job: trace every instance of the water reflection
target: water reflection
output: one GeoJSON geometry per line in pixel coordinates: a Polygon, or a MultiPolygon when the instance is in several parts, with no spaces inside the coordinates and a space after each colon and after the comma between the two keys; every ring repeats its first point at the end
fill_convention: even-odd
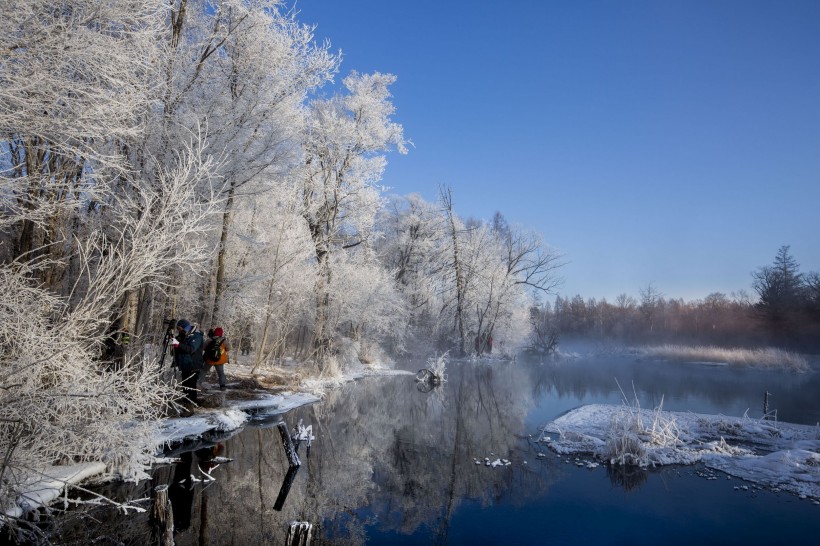
{"type": "Polygon", "coordinates": [[[766,391],[774,393],[770,400],[770,408],[776,408],[778,420],[812,425],[820,421],[820,373],[814,372],[799,374],[723,366],[719,367],[673,362],[643,361],[628,357],[616,358],[598,358],[549,361],[542,364],[522,364],[531,370],[535,394],[540,397],[551,395],[585,403],[602,401],[619,403],[622,397],[618,385],[622,386],[631,400],[636,392],[642,407],[654,408],[663,402],[663,408],[672,411],[688,411],[742,416],[747,410],[750,417],[759,418],[763,415],[763,398],[766,391]]]}
{"type": "Polygon", "coordinates": [[[631,466],[615,466],[607,465],[606,468],[607,475],[612,485],[621,488],[625,491],[630,491],[639,488],[647,482],[649,475],[647,470],[639,467],[631,466]]]}
{"type": "MultiPolygon", "coordinates": [[[[633,383],[642,405],[649,407],[663,399],[665,409],[711,413],[740,414],[754,402],[762,405],[763,391],[775,392],[780,418],[808,416],[820,398],[817,374],[794,376],[786,374],[639,362],[625,358],[604,361],[510,362],[452,362],[448,368],[448,381],[428,392],[420,392],[412,375],[361,381],[330,393],[323,401],[289,413],[285,418],[293,430],[298,422],[310,425],[316,438],[298,470],[289,466],[276,426],[280,418],[255,422],[242,433],[222,441],[224,448],[217,454],[213,442],[192,453],[183,453],[178,464],[156,470],[152,486],[171,484],[176,544],[285,544],[294,521],[311,523],[315,544],[389,543],[411,536],[414,543],[459,543],[466,527],[492,527],[487,515],[516,509],[518,518],[539,517],[545,506],[562,502],[553,489],[564,490],[571,479],[586,484],[583,489],[570,489],[572,495],[586,495],[579,501],[593,507],[601,494],[611,488],[642,494],[657,473],[619,468],[603,470],[578,469],[532,441],[538,426],[583,403],[607,401],[617,403],[621,396],[615,381],[630,388],[633,383]],[[216,481],[186,483],[185,477],[205,469],[216,481]],[[480,464],[485,458],[510,460],[512,465],[495,468],[480,464]],[[233,462],[211,468],[215,456],[230,458],[233,462]],[[478,519],[464,523],[465,514],[474,513],[478,519]]],[[[145,543],[151,532],[147,515],[119,520],[117,534],[125,543],[145,543]]],[[[151,497],[152,484],[121,488],[120,495],[151,497]]],[[[663,495],[646,505],[663,504],[663,495]]],[[[418,369],[418,363],[408,363],[408,369],[418,369]]]]}
{"type": "Polygon", "coordinates": [[[172,482],[170,486],[168,495],[172,505],[174,528],[176,532],[183,532],[189,529],[191,524],[193,502],[194,498],[194,484],[191,473],[192,467],[192,453],[188,452],[182,454],[179,461],[174,467],[172,482]]]}

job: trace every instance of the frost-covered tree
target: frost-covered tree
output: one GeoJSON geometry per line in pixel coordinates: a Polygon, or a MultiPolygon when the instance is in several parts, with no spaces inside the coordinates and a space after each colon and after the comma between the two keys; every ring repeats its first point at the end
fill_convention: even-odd
{"type": "Polygon", "coordinates": [[[313,342],[321,363],[331,350],[335,332],[330,302],[333,271],[332,254],[368,243],[372,236],[376,214],[381,204],[381,188],[377,186],[385,166],[385,153],[393,149],[405,154],[406,148],[402,127],[391,120],[394,110],[387,87],[396,80],[393,75],[376,73],[370,75],[354,73],[344,79],[345,93],[330,98],[313,101],[308,109],[302,141],[304,165],[301,177],[302,214],[310,232],[318,268],[315,285],[315,314],[313,330],[313,342]]]}
{"type": "Polygon", "coordinates": [[[212,169],[192,150],[176,169],[159,176],[160,188],[135,188],[126,196],[120,196],[116,207],[99,212],[98,229],[75,245],[77,274],[67,295],[60,294],[39,283],[37,268],[47,266],[49,262],[16,260],[0,268],[0,288],[7,297],[0,311],[0,336],[4,350],[0,356],[0,401],[4,408],[4,417],[0,423],[0,449],[2,453],[0,497],[5,503],[19,492],[19,488],[49,464],[60,462],[105,461],[113,471],[132,477],[154,447],[152,441],[153,423],[173,396],[173,389],[158,381],[156,365],[149,352],[140,359],[128,359],[119,365],[101,359],[109,334],[107,330],[109,316],[118,312],[116,305],[128,293],[152,283],[161,285],[164,271],[203,259],[205,248],[197,242],[204,221],[213,211],[212,203],[193,209],[179,205],[190,202],[194,186],[212,169]],[[154,215],[137,215],[136,210],[154,210],[154,215]]]}
{"type": "Polygon", "coordinates": [[[4,216],[0,222],[5,234],[2,254],[5,261],[20,258],[48,257],[54,262],[37,273],[48,287],[57,287],[63,277],[66,256],[71,255],[72,231],[83,221],[82,212],[104,200],[111,185],[129,179],[128,163],[119,149],[123,142],[140,137],[145,128],[141,114],[150,106],[158,49],[156,44],[161,35],[164,4],[159,0],[104,1],[72,0],[56,4],[45,0],[12,0],[4,6],[5,15],[0,25],[0,185],[3,194],[4,216]]]}
{"type": "Polygon", "coordinates": [[[451,188],[440,188],[440,198],[447,222],[449,248],[452,259],[450,263],[449,272],[452,276],[452,280],[454,308],[454,329],[458,334],[458,356],[465,356],[467,352],[467,330],[465,326],[465,316],[467,307],[466,294],[468,283],[467,270],[465,266],[465,260],[462,252],[459,234],[462,230],[461,222],[455,213],[451,188]]]}
{"type": "Polygon", "coordinates": [[[290,172],[297,162],[302,118],[300,108],[310,90],[329,80],[336,70],[339,58],[329,54],[326,45],[315,46],[311,28],[296,21],[293,14],[280,14],[279,2],[260,4],[244,2],[221,2],[216,17],[224,20],[212,22],[213,26],[231,30],[220,41],[217,53],[209,64],[209,76],[194,94],[196,109],[201,124],[208,124],[211,149],[223,153],[225,160],[220,170],[225,179],[225,197],[214,274],[214,320],[220,321],[225,310],[222,300],[227,287],[226,260],[234,210],[245,201],[270,199],[270,192],[283,188],[290,172]]]}
{"type": "Polygon", "coordinates": [[[451,286],[447,276],[452,253],[449,249],[446,227],[447,219],[439,205],[426,201],[417,194],[404,197],[393,196],[380,214],[378,228],[381,235],[376,242],[376,248],[383,266],[394,274],[399,289],[409,306],[410,313],[407,332],[411,337],[408,347],[423,353],[433,350],[434,342],[448,336],[453,328],[452,315],[442,315],[442,301],[449,296],[451,286]]]}
{"type": "Polygon", "coordinates": [[[161,78],[162,40],[167,12],[165,3],[158,0],[125,1],[69,0],[61,3],[14,0],[0,24],[0,180],[3,214],[0,224],[0,289],[6,295],[1,309],[0,402],[5,410],[0,425],[0,499],[5,508],[24,482],[51,463],[101,460],[130,476],[154,446],[150,444],[151,420],[161,412],[174,391],[156,381],[156,366],[146,358],[127,358],[116,363],[106,359],[103,350],[113,333],[110,323],[122,315],[129,296],[149,288],[170,289],[169,274],[202,262],[206,255],[201,236],[217,201],[212,188],[218,165],[203,150],[207,145],[196,132],[180,134],[173,151],[162,161],[137,144],[146,140],[161,78]],[[134,168],[137,148],[148,173],[134,168]]]}
{"type": "Polygon", "coordinates": [[[222,324],[227,326],[236,347],[241,338],[254,347],[253,372],[258,371],[261,366],[285,355],[288,348],[289,336],[297,329],[310,322],[313,282],[315,267],[311,262],[311,240],[300,214],[295,193],[280,193],[280,198],[275,200],[263,199],[255,200],[253,208],[249,210],[244,207],[237,209],[237,224],[243,228],[236,230],[236,240],[226,262],[230,280],[226,288],[222,324]]]}
{"type": "Polygon", "coordinates": [[[331,265],[333,271],[327,317],[333,330],[340,331],[355,344],[357,360],[371,364],[381,344],[389,345],[395,353],[402,351],[408,320],[407,300],[401,294],[390,271],[384,269],[369,249],[360,248],[353,252],[334,254],[331,265]]]}
{"type": "Polygon", "coordinates": [[[440,266],[441,255],[441,242],[444,235],[444,217],[434,203],[427,202],[417,194],[411,194],[407,196],[391,196],[388,204],[381,212],[377,227],[383,235],[376,243],[385,266],[394,273],[396,281],[404,287],[413,305],[418,305],[425,300],[425,277],[440,266]]]}

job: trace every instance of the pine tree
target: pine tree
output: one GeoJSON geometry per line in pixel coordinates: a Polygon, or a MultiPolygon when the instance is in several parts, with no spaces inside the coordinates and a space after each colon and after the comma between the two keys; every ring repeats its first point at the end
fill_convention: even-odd
{"type": "Polygon", "coordinates": [[[759,268],[753,275],[754,279],[753,288],[758,293],[759,299],[755,306],[758,315],[775,338],[781,340],[791,340],[797,323],[804,289],[803,275],[799,271],[799,265],[789,252],[790,246],[786,245],[780,247],[772,265],[759,268]]]}

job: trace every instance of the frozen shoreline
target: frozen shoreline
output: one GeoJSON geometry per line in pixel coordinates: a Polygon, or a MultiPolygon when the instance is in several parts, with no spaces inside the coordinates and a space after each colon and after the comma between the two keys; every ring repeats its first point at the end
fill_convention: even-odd
{"type": "Polygon", "coordinates": [[[810,498],[820,505],[820,427],[748,418],[642,409],[623,405],[586,405],[571,411],[544,426],[544,433],[558,434],[555,438],[544,434],[540,440],[559,454],[590,454],[599,461],[617,464],[612,458],[613,447],[629,435],[631,450],[640,453],[638,467],[703,463],[708,467],[756,484],[790,492],[802,498],[810,498]],[[674,434],[657,434],[662,426],[664,431],[674,429],[674,434]],[[628,430],[621,425],[625,420],[635,425],[628,430]]]}
{"type": "MultiPolygon", "coordinates": [[[[357,370],[344,376],[331,379],[308,379],[301,384],[305,392],[286,391],[273,393],[258,389],[253,390],[227,389],[230,394],[243,393],[241,398],[227,398],[222,406],[217,408],[198,408],[190,417],[168,417],[159,421],[155,438],[156,450],[153,463],[162,462],[162,452],[173,445],[200,438],[209,432],[230,432],[243,427],[248,421],[252,413],[262,413],[267,416],[279,415],[302,406],[320,401],[322,391],[366,377],[397,375],[412,375],[411,372],[378,368],[357,370]]],[[[104,462],[89,462],[77,464],[52,466],[33,473],[23,493],[19,496],[14,505],[4,509],[6,515],[16,518],[22,517],[25,513],[53,503],[65,493],[67,487],[79,485],[90,480],[113,480],[117,477],[108,473],[104,462]]],[[[251,377],[249,366],[232,365],[228,384],[251,377]]],[[[146,473],[139,478],[149,478],[146,473]]]]}

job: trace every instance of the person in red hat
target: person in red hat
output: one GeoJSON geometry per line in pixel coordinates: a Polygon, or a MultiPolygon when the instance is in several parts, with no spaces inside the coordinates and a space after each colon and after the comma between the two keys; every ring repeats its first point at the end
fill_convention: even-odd
{"type": "Polygon", "coordinates": [[[224,370],[224,364],[229,363],[229,357],[230,345],[228,339],[224,336],[224,332],[221,327],[217,327],[209,332],[209,340],[206,342],[203,354],[205,365],[202,370],[201,380],[207,377],[210,372],[211,368],[215,368],[217,373],[220,389],[225,389],[227,384],[226,377],[224,370]]]}

